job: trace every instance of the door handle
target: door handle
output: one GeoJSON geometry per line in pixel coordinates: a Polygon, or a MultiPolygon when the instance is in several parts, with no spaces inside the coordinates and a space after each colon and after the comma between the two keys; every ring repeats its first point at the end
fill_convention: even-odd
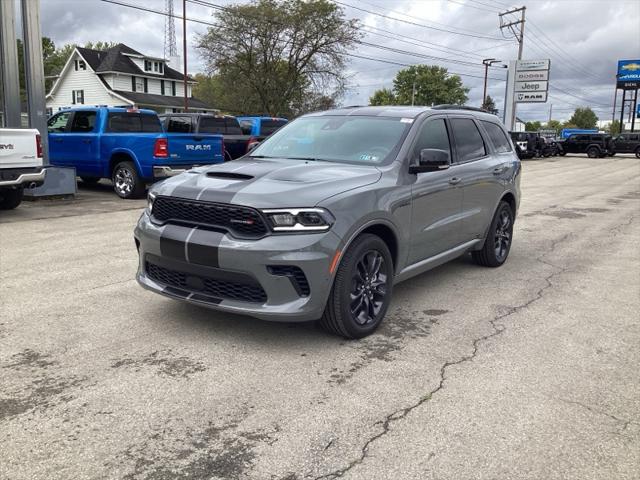
{"type": "Polygon", "coordinates": [[[449,181],[450,184],[455,185],[459,183],[460,183],[461,179],[462,178],[456,177],[452,177],[449,181]]]}
{"type": "Polygon", "coordinates": [[[501,166],[493,169],[493,174],[495,175],[499,175],[505,172],[506,168],[505,166],[501,166]]]}

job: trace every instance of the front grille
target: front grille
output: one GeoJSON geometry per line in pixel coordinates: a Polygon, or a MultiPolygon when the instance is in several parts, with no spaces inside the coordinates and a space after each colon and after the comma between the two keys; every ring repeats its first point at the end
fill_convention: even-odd
{"type": "MultiPolygon", "coordinates": [[[[146,270],[147,276],[153,280],[165,285],[190,291],[194,291],[220,299],[228,299],[254,303],[264,303],[267,299],[266,293],[260,285],[247,276],[247,282],[229,281],[202,276],[189,274],[160,266],[147,261],[146,264],[146,270]]],[[[236,279],[239,274],[234,274],[236,279]]]]}
{"type": "Polygon", "coordinates": [[[241,237],[260,238],[268,232],[266,224],[259,212],[249,207],[191,200],[170,197],[158,196],[154,202],[153,207],[153,217],[162,223],[171,221],[182,223],[194,224],[225,229],[241,237]]]}
{"type": "Polygon", "coordinates": [[[299,267],[286,265],[276,265],[274,266],[268,266],[268,271],[273,275],[288,277],[297,293],[301,296],[308,296],[310,293],[310,287],[305,274],[299,267]]]}

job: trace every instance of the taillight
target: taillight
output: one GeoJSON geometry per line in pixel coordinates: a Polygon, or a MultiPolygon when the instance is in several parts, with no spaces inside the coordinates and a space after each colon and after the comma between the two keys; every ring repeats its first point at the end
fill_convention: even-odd
{"type": "Polygon", "coordinates": [[[247,152],[251,151],[255,146],[260,143],[258,139],[255,137],[250,137],[247,143],[247,152]]]}
{"type": "Polygon", "coordinates": [[[165,158],[168,157],[168,143],[166,138],[157,138],[154,147],[154,151],[153,153],[154,157],[161,157],[165,158]]]}
{"type": "Polygon", "coordinates": [[[43,152],[42,145],[41,136],[42,135],[38,134],[36,136],[36,146],[37,158],[42,158],[43,156],[43,152]]]}

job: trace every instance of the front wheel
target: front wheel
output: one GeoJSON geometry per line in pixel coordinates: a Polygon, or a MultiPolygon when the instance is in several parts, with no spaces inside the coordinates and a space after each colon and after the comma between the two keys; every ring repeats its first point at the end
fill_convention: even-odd
{"type": "Polygon", "coordinates": [[[472,256],[475,262],[482,266],[491,267],[498,267],[505,263],[509,254],[511,246],[513,234],[514,215],[510,205],[507,202],[501,201],[495,213],[482,250],[472,252],[472,256]]]}
{"type": "Polygon", "coordinates": [[[23,188],[17,188],[15,189],[0,189],[0,210],[10,210],[14,209],[19,206],[22,201],[23,197],[23,188]]]}
{"type": "Polygon", "coordinates": [[[145,190],[145,185],[132,162],[127,161],[117,164],[113,171],[112,179],[114,187],[114,190],[121,198],[128,199],[140,198],[144,196],[145,190]]]}
{"type": "Polygon", "coordinates": [[[590,158],[596,158],[600,156],[600,152],[598,148],[592,147],[587,150],[587,156],[590,158]]]}
{"type": "Polygon", "coordinates": [[[640,158],[640,147],[638,148],[637,148],[635,152],[635,156],[638,158],[640,158]]]}
{"type": "Polygon", "coordinates": [[[338,268],[335,279],[320,325],[330,332],[351,339],[362,338],[374,332],[383,320],[391,300],[393,277],[393,261],[387,245],[377,235],[364,234],[355,239],[344,255],[338,268]]]}

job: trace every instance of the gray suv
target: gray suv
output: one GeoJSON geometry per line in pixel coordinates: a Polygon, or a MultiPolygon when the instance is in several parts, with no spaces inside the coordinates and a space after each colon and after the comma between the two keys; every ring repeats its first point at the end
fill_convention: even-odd
{"type": "Polygon", "coordinates": [[[291,122],[241,159],[218,165],[196,168],[152,186],[149,202],[134,232],[139,255],[138,282],[145,288],[172,298],[220,310],[271,320],[294,321],[318,320],[325,329],[348,338],[361,338],[373,332],[385,317],[394,285],[471,251],[476,263],[495,268],[505,263],[511,246],[514,221],[519,202],[520,163],[507,132],[495,116],[465,107],[442,106],[438,107],[355,107],[309,114],[291,122]]]}

